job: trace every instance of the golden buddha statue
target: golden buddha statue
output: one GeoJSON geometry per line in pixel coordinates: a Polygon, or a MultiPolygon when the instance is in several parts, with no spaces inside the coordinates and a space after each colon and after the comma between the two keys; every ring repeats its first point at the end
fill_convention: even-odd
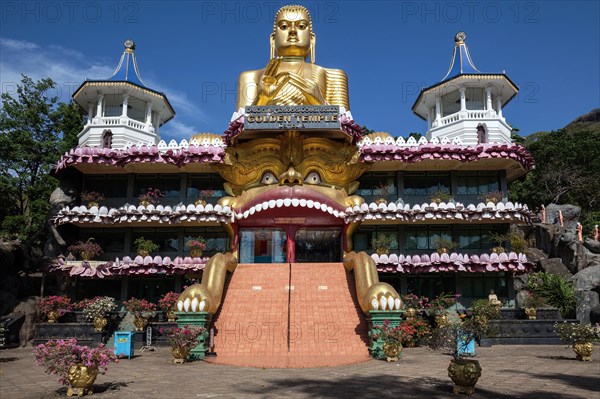
{"type": "Polygon", "coordinates": [[[315,64],[315,54],[316,36],[313,31],[309,12],[305,7],[296,5],[288,5],[281,8],[276,14],[272,33],[270,37],[271,53],[271,58],[265,69],[242,72],[238,82],[238,99],[236,109],[250,105],[339,105],[349,110],[348,84],[346,74],[341,70],[324,68],[315,64]],[[305,61],[309,53],[311,60],[310,64],[305,61]]]}

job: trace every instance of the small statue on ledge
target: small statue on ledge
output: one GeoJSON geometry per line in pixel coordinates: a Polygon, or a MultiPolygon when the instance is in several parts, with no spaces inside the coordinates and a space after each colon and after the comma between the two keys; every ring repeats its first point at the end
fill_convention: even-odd
{"type": "Polygon", "coordinates": [[[495,307],[500,307],[502,303],[501,302],[497,297],[493,289],[491,289],[488,298],[489,304],[495,307]]]}
{"type": "Polygon", "coordinates": [[[544,205],[542,203],[541,208],[541,219],[542,224],[545,224],[546,222],[546,209],[544,205]]]}
{"type": "Polygon", "coordinates": [[[595,225],[593,232],[593,239],[596,241],[600,240],[599,239],[599,230],[598,225],[595,225]]]}
{"type": "Polygon", "coordinates": [[[583,241],[583,227],[581,223],[579,222],[577,222],[577,228],[576,226],[577,233],[577,237],[578,241],[583,241]]]}

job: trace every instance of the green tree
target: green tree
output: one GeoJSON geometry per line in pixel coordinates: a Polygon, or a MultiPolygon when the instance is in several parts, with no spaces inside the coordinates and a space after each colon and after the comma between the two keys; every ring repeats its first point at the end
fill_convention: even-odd
{"type": "Polygon", "coordinates": [[[30,245],[40,244],[43,240],[45,220],[50,206],[47,200],[58,182],[48,174],[66,148],[76,143],[76,133],[82,129],[82,118],[76,105],[59,103],[58,97],[49,97],[48,92],[55,88],[56,84],[50,79],[42,79],[35,82],[30,78],[23,75],[15,93],[1,93],[2,109],[0,109],[0,197],[3,205],[0,210],[2,235],[19,239],[30,245]]]}

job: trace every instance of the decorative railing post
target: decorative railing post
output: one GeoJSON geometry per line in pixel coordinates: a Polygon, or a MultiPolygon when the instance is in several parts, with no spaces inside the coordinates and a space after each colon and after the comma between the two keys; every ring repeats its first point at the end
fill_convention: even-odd
{"type": "Polygon", "coordinates": [[[206,328],[205,332],[200,335],[198,345],[191,350],[189,357],[191,359],[205,359],[205,354],[208,348],[208,341],[209,333],[208,329],[212,319],[212,315],[206,312],[175,312],[177,320],[178,327],[182,328],[187,325],[206,328]]]}
{"type": "Polygon", "coordinates": [[[371,310],[367,316],[367,318],[369,325],[369,352],[373,358],[378,359],[386,358],[383,348],[384,340],[380,337],[373,338],[378,332],[377,327],[381,328],[383,325],[385,320],[389,320],[389,326],[393,328],[399,325],[403,318],[404,310],[371,310]]]}

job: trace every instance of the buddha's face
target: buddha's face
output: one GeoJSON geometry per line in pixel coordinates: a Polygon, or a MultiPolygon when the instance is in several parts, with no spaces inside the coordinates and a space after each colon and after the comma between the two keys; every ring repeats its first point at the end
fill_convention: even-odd
{"type": "Polygon", "coordinates": [[[312,33],[310,23],[310,17],[305,11],[296,9],[286,10],[279,13],[275,23],[275,30],[273,34],[275,46],[278,56],[300,56],[305,57],[309,51],[312,33]]]}

